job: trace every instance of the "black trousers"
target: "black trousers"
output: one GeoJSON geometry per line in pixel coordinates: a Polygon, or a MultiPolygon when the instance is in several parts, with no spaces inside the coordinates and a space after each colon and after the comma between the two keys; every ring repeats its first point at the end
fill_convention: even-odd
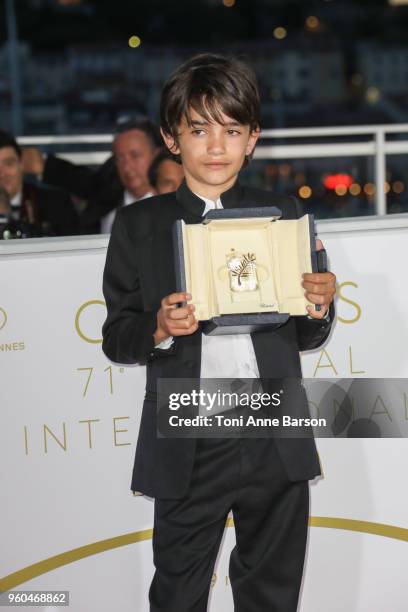
{"type": "Polygon", "coordinates": [[[236,612],[296,612],[303,571],[309,510],[309,492],[308,481],[294,482],[289,481],[276,449],[273,439],[198,439],[195,459],[190,487],[185,497],[177,500],[155,499],[153,553],[156,570],[149,590],[150,612],[206,612],[211,580],[228,513],[232,509],[236,534],[236,544],[230,556],[229,575],[236,612]]]}

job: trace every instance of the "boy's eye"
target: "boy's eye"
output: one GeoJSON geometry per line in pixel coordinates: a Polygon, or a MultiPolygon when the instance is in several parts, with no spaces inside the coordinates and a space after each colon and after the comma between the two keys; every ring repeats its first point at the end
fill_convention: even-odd
{"type": "Polygon", "coordinates": [[[202,129],[197,128],[193,130],[192,129],[192,134],[196,135],[200,135],[204,133],[204,130],[202,129]]]}
{"type": "Polygon", "coordinates": [[[227,132],[228,134],[235,135],[239,135],[240,133],[240,131],[236,129],[228,129],[227,132]]]}

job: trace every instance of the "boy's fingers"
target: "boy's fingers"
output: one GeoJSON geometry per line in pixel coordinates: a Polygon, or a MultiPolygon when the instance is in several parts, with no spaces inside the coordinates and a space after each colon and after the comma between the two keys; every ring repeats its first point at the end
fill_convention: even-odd
{"type": "Polygon", "coordinates": [[[163,298],[162,303],[161,303],[164,308],[175,307],[176,307],[178,303],[186,301],[191,300],[191,294],[184,292],[180,292],[178,293],[173,293],[163,298]]]}
{"type": "Polygon", "coordinates": [[[318,251],[324,249],[324,247],[322,241],[320,239],[316,239],[316,250],[318,251]]]}
{"type": "Polygon", "coordinates": [[[328,296],[326,295],[321,295],[310,293],[306,293],[305,296],[309,302],[310,301],[313,304],[317,304],[322,305],[327,303],[328,296]]]}
{"type": "Polygon", "coordinates": [[[198,328],[198,320],[189,318],[190,319],[186,319],[179,321],[177,321],[171,324],[170,329],[172,333],[171,335],[175,336],[182,335],[188,335],[195,332],[198,328]]]}
{"type": "Polygon", "coordinates": [[[335,275],[331,272],[318,272],[314,273],[304,273],[302,276],[303,279],[302,282],[303,287],[305,283],[310,283],[319,284],[326,283],[334,286],[336,281],[335,275]]]}
{"type": "Polygon", "coordinates": [[[320,313],[325,311],[328,304],[330,304],[333,299],[336,292],[336,276],[330,272],[324,273],[307,273],[303,274],[302,286],[305,288],[305,298],[313,304],[318,304],[321,306],[325,305],[325,309],[318,311],[313,310],[311,314],[317,318],[321,318],[320,313]]]}
{"type": "Polygon", "coordinates": [[[193,305],[188,305],[190,306],[171,309],[169,309],[166,314],[166,318],[174,320],[186,319],[193,313],[195,308],[193,305]]]}
{"type": "Polygon", "coordinates": [[[307,293],[312,294],[324,295],[325,294],[334,294],[335,290],[335,286],[331,284],[326,283],[322,284],[310,283],[303,283],[302,285],[307,293]]]}

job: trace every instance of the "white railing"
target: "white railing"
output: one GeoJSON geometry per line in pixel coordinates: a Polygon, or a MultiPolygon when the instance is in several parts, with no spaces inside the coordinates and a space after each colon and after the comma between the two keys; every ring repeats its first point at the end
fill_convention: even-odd
{"type": "MultiPolygon", "coordinates": [[[[105,253],[108,245],[109,235],[99,235],[33,238],[18,240],[0,240],[0,257],[18,258],[18,257],[54,255],[59,252],[67,254],[74,253],[105,253]]],[[[317,220],[316,225],[317,235],[325,242],[326,238],[341,234],[366,236],[373,233],[377,234],[381,232],[390,233],[395,236],[398,232],[408,233],[408,214],[392,214],[384,217],[372,216],[317,220]]]]}
{"type": "MultiPolygon", "coordinates": [[[[386,155],[408,154],[408,124],[394,124],[390,125],[356,126],[345,126],[322,128],[299,128],[264,130],[261,135],[261,140],[255,152],[254,158],[259,160],[276,159],[298,159],[351,157],[360,156],[374,158],[375,178],[375,211],[377,215],[385,215],[387,211],[386,202],[386,194],[384,189],[386,172],[386,155]],[[331,142],[315,144],[306,143],[302,144],[265,144],[265,141],[276,139],[292,139],[331,138],[340,136],[363,136],[368,138],[363,142],[345,142],[335,143],[331,142]],[[387,141],[387,136],[391,134],[406,135],[406,139],[395,141],[387,141]]],[[[22,137],[18,139],[21,144],[35,146],[87,144],[110,145],[104,150],[85,152],[60,152],[61,156],[74,162],[79,163],[98,164],[106,160],[112,140],[112,134],[68,136],[44,136],[22,137]]]]}

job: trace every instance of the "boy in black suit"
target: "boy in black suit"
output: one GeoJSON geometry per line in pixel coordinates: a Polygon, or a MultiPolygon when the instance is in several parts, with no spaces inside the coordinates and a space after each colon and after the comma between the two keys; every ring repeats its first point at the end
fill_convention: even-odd
{"type": "Polygon", "coordinates": [[[308,520],[308,480],[321,473],[313,439],[193,439],[156,438],[157,379],[162,378],[279,378],[301,376],[299,351],[318,347],[328,336],[333,315],[332,301],[335,291],[335,277],[332,273],[306,274],[302,282],[308,300],[321,309],[309,308],[309,316],[293,318],[276,330],[214,337],[203,335],[194,314],[194,296],[176,292],[171,231],[174,220],[182,218],[188,223],[200,223],[209,209],[275,205],[282,210],[282,218],[297,218],[302,213],[295,199],[240,186],[237,173],[251,157],[259,135],[259,98],[254,75],[244,63],[217,55],[199,55],[179,67],[164,86],[161,104],[161,130],[166,145],[173,154],[180,156],[186,179],[176,193],[158,196],[119,211],[110,240],[104,276],[104,292],[109,313],[103,328],[103,351],[116,362],[147,364],[147,383],[131,488],[155,498],[153,548],[156,571],[148,594],[152,612],[204,612],[206,608],[212,574],[227,515],[232,508],[237,544],[231,555],[229,573],[236,612],[296,612],[303,568],[308,520]],[[176,307],[185,300],[188,305],[176,307]]]}

